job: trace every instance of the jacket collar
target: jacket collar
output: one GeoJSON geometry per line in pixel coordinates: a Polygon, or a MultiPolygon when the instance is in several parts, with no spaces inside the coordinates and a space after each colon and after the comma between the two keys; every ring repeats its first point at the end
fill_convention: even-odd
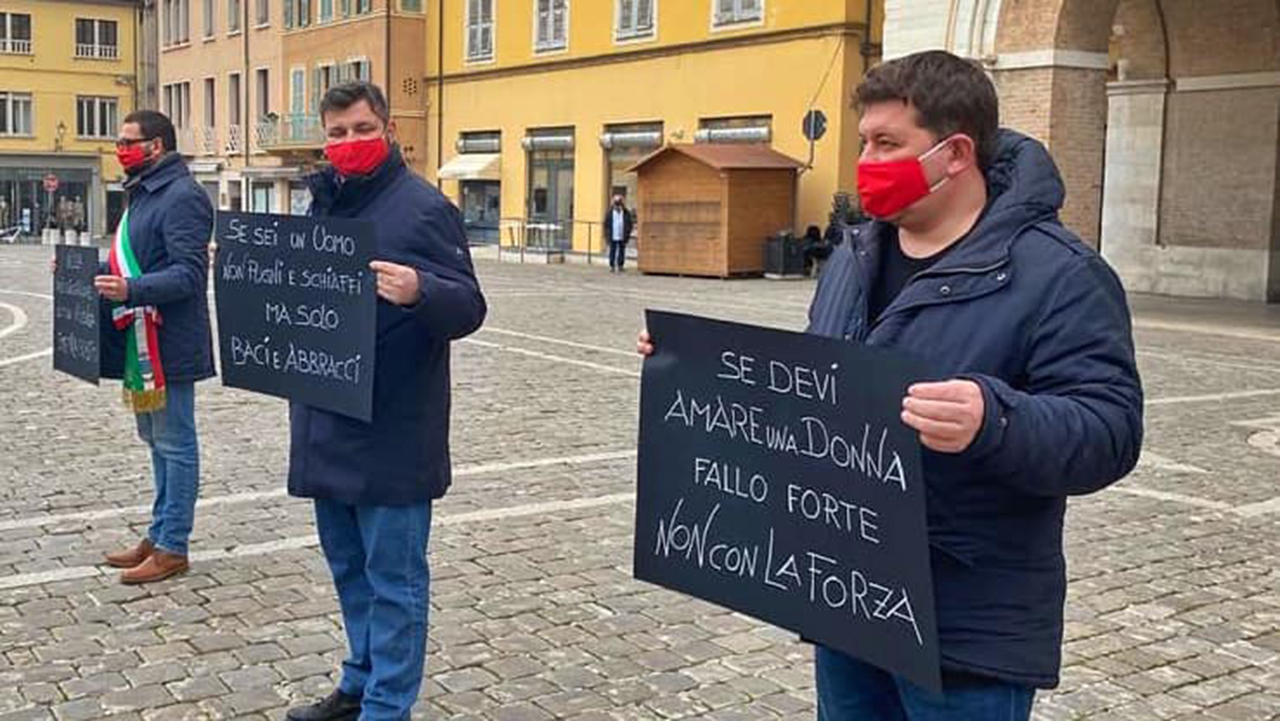
{"type": "MultiPolygon", "coordinates": [[[[1053,220],[1064,202],[1065,190],[1055,164],[1042,144],[1035,140],[1011,130],[1004,129],[998,134],[996,158],[986,172],[988,203],[977,223],[960,243],[927,273],[931,275],[990,269],[1007,262],[1013,244],[1023,228],[1038,222],[1053,220]]],[[[878,258],[880,244],[895,235],[891,224],[874,220],[867,230],[855,237],[861,260],[878,258]]]]}
{"type": "Polygon", "coordinates": [[[314,198],[314,208],[320,215],[341,214],[354,214],[365,206],[384,189],[407,170],[398,145],[393,144],[389,156],[371,175],[342,178],[332,167],[327,167],[304,178],[314,198]]]}
{"type": "Polygon", "coordinates": [[[166,153],[151,167],[139,175],[127,179],[124,184],[126,190],[133,191],[140,188],[149,193],[153,193],[171,182],[188,174],[188,170],[180,155],[176,152],[171,151],[166,153]]]}

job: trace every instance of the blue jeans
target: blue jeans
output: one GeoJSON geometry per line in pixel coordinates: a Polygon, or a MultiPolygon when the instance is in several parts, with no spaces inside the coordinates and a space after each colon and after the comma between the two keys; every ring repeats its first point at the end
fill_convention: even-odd
{"type": "Polygon", "coordinates": [[[192,531],[199,488],[199,452],[195,419],[195,387],[193,382],[167,384],[165,407],[155,412],[136,415],[138,435],[151,449],[155,494],[148,538],[159,550],[182,556],[187,556],[189,538],[192,531]]]}
{"type": "Polygon", "coordinates": [[[418,697],[425,664],[430,576],[426,553],[429,539],[432,508],[430,503],[399,507],[344,504],[319,498],[314,503],[319,538],[337,590],[349,645],[349,657],[344,661],[339,690],[346,695],[362,698],[361,721],[399,721],[407,719],[418,697]]]}
{"type": "Polygon", "coordinates": [[[625,266],[627,242],[619,242],[609,241],[609,260],[611,268],[621,269],[625,266]]]}
{"type": "Polygon", "coordinates": [[[904,680],[836,651],[815,645],[815,664],[818,704],[817,721],[1028,721],[1036,689],[992,679],[972,677],[949,680],[944,676],[944,696],[936,696],[904,680]]]}

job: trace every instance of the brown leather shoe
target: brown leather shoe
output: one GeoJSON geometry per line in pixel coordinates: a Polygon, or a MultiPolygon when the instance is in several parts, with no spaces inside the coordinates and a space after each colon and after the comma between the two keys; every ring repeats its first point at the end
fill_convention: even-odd
{"type": "Polygon", "coordinates": [[[119,579],[125,584],[141,584],[159,581],[187,571],[189,567],[187,557],[168,553],[157,549],[140,564],[124,572],[119,579]]]}
{"type": "Polygon", "coordinates": [[[149,557],[154,551],[154,546],[149,539],[144,538],[135,547],[118,552],[105,554],[105,560],[108,565],[118,568],[133,568],[139,565],[149,557]]]}

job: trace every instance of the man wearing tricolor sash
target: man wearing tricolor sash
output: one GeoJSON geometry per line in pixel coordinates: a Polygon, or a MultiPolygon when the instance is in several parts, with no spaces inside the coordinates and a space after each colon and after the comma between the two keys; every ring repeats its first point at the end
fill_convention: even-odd
{"type": "Polygon", "coordinates": [[[107,564],[124,570],[121,581],[130,584],[158,581],[188,570],[188,548],[199,484],[199,453],[194,410],[194,383],[215,375],[207,300],[207,250],[213,227],[213,206],[176,151],[175,127],[163,113],[143,110],[126,116],[117,141],[117,156],[127,175],[128,206],[119,223],[107,263],[94,282],[106,306],[103,375],[122,379],[124,407],[135,414],[139,436],[150,447],[155,485],[152,519],[148,534],[133,547],[105,556],[107,564]]]}

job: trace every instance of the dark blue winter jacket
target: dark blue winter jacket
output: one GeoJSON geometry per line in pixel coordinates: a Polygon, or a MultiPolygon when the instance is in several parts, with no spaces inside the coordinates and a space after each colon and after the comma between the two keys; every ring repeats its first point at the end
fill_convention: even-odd
{"type": "Polygon", "coordinates": [[[404,308],[379,299],[377,307],[376,351],[372,423],[365,422],[295,402],[290,404],[291,442],[288,488],[294,496],[329,499],[350,504],[400,506],[442,497],[450,484],[449,428],[450,410],[450,342],[478,330],[486,314],[486,304],[474,274],[459,210],[437,190],[406,167],[398,150],[371,176],[347,178],[340,183],[331,169],[307,179],[314,198],[311,215],[369,220],[377,227],[375,258],[417,268],[422,297],[416,305],[404,308]]]}
{"type": "MultiPolygon", "coordinates": [[[[215,376],[207,296],[208,246],[213,230],[213,207],[205,191],[197,184],[178,153],[168,153],[152,168],[126,183],[129,194],[128,216],[130,244],[144,275],[128,282],[127,306],[155,306],[159,311],[161,322],[158,333],[162,366],[167,383],[192,382],[215,376]]],[[[110,323],[110,302],[102,302],[102,376],[120,379],[123,369],[125,335],[110,323]]]]}
{"type": "Polygon", "coordinates": [[[1142,436],[1142,391],[1136,366],[1129,311],[1120,282],[1105,262],[1057,221],[1065,190],[1055,166],[1040,142],[1002,130],[997,159],[987,173],[989,204],[974,230],[932,268],[913,277],[879,319],[868,319],[867,307],[882,244],[897,241],[896,229],[879,221],[851,230],[824,270],[810,312],[809,333],[909,351],[930,361],[932,380],[966,377],[981,385],[986,409],[984,425],[971,447],[957,456],[925,451],[924,460],[932,564],[943,668],[1042,687],[1058,684],[1066,584],[1062,525],[1068,496],[1095,492],[1125,476],[1137,462],[1142,436]]]}

